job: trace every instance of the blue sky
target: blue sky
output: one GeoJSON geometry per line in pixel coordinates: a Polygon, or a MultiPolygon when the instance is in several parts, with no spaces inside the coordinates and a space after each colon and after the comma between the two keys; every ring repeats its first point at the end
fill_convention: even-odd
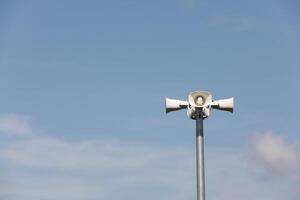
{"type": "Polygon", "coordinates": [[[3,190],[0,197],[12,199],[57,199],[61,198],[86,199],[116,199],[120,197],[112,190],[123,186],[115,173],[123,170],[122,166],[109,170],[103,167],[122,157],[125,163],[146,159],[145,164],[125,165],[123,194],[128,200],[139,194],[133,188],[140,187],[141,194],[158,199],[194,199],[193,169],[194,133],[194,121],[188,119],[184,111],[164,115],[164,96],[185,100],[190,91],[199,90],[211,91],[215,99],[235,96],[235,114],[214,111],[205,124],[206,143],[208,162],[208,195],[213,199],[229,199],[237,190],[226,190],[224,196],[213,196],[223,173],[231,177],[245,177],[239,182],[232,178],[232,189],[241,181],[253,190],[241,194],[258,199],[279,198],[285,193],[291,193],[291,200],[296,196],[296,190],[290,189],[294,182],[300,182],[299,171],[293,169],[299,164],[299,103],[300,45],[299,3],[295,0],[213,1],[188,0],[140,1],[12,1],[0,1],[0,80],[1,100],[0,106],[1,164],[5,175],[0,183],[12,189],[3,190]],[[65,161],[70,155],[70,160],[81,166],[73,169],[71,164],[52,165],[47,162],[65,161]],[[96,189],[77,190],[75,197],[69,196],[73,188],[82,188],[77,181],[96,189]],[[156,173],[158,178],[147,182],[148,177],[142,175],[145,169],[149,170],[149,176],[156,173]],[[282,181],[260,182],[279,173],[282,181]],[[269,196],[274,187],[287,188],[274,196],[269,196]],[[72,185],[61,192],[52,185],[72,185]],[[299,175],[293,179],[281,171],[290,171],[299,175]],[[98,189],[104,184],[113,192],[106,193],[98,189]],[[183,173],[175,186],[171,177],[183,173]],[[214,158],[219,158],[218,169],[213,166],[214,158]],[[233,175],[226,171],[236,167],[235,173],[242,176],[233,175]],[[87,166],[83,162],[95,163],[95,167],[87,166]],[[140,153],[151,154],[149,159],[143,157],[140,153]],[[254,180],[250,179],[252,172],[259,178],[254,180]],[[63,155],[57,161],[52,154],[63,155]],[[181,158],[186,159],[187,164],[176,161],[181,158]],[[278,161],[290,164],[278,167],[278,161]],[[45,177],[49,184],[40,184],[45,177]],[[110,152],[112,146],[117,149],[115,153],[110,152]],[[237,162],[231,164],[223,157],[237,162]],[[57,178],[63,173],[64,181],[57,178]],[[26,192],[22,190],[23,184],[27,186],[26,192]],[[161,187],[149,191],[161,183],[161,187]],[[273,149],[282,149],[283,154],[273,149]],[[249,160],[257,165],[249,165],[249,160]],[[268,192],[263,193],[258,186],[268,192]],[[63,170],[72,171],[69,175],[63,170]],[[141,173],[133,175],[134,170],[141,173]],[[42,187],[37,189],[35,183],[42,187]],[[155,164],[147,165],[151,161],[155,164]]]}

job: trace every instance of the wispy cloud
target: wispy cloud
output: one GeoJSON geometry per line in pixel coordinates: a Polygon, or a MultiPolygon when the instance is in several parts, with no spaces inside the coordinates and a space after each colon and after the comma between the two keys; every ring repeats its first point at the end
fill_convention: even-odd
{"type": "Polygon", "coordinates": [[[146,144],[134,142],[106,141],[99,140],[93,141],[86,141],[70,142],[62,140],[50,138],[29,138],[31,139],[19,140],[3,149],[1,152],[1,157],[12,163],[29,167],[38,168],[42,168],[54,170],[68,170],[66,171],[75,170],[84,170],[87,172],[101,172],[108,173],[109,171],[120,170],[132,170],[136,168],[146,167],[150,163],[155,163],[159,160],[163,160],[174,159],[178,157],[188,156],[189,152],[183,149],[172,149],[156,146],[150,146],[146,144]]]}
{"type": "Polygon", "coordinates": [[[213,26],[215,26],[229,30],[241,32],[246,32],[256,30],[260,28],[261,28],[261,22],[260,22],[253,18],[238,16],[233,17],[235,16],[219,15],[221,16],[215,16],[211,17],[210,21],[213,26]]]}
{"type": "Polygon", "coordinates": [[[12,114],[3,114],[1,115],[0,116],[0,133],[1,133],[9,135],[24,135],[29,134],[33,131],[32,130],[30,123],[30,117],[24,115],[12,114]]]}
{"type": "Polygon", "coordinates": [[[18,140],[0,151],[0,161],[4,162],[8,165],[10,169],[14,169],[26,175],[31,174],[27,180],[13,175],[10,177],[14,182],[18,182],[17,187],[12,185],[10,191],[5,191],[5,195],[15,198],[28,199],[114,199],[135,199],[143,196],[143,199],[151,199],[154,197],[166,199],[182,199],[193,194],[193,158],[190,149],[187,150],[180,148],[157,146],[139,142],[111,141],[84,141],[74,142],[55,139],[45,138],[31,139],[18,140]],[[46,174],[35,174],[34,171],[42,171],[46,174]]]}
{"type": "MultiPolygon", "coordinates": [[[[136,141],[89,140],[71,141],[34,134],[32,136],[15,139],[11,139],[4,145],[0,146],[0,162],[1,170],[5,177],[0,175],[0,197],[12,200],[36,200],[40,199],[51,200],[71,199],[76,200],[87,199],[91,200],[102,199],[137,199],[142,198],[146,200],[154,199],[175,200],[190,200],[195,199],[195,157],[194,147],[165,146],[136,141]]],[[[261,200],[269,199],[278,200],[284,199],[289,200],[297,199],[300,194],[298,188],[300,180],[300,174],[296,173],[292,176],[273,176],[267,179],[260,173],[259,168],[270,169],[271,174],[283,170],[295,170],[298,163],[298,155],[296,147],[292,147],[280,137],[270,132],[258,134],[253,138],[251,149],[251,163],[244,157],[248,155],[246,150],[225,148],[206,148],[207,198],[214,200],[222,200],[237,199],[250,200],[254,199],[261,200]]]]}
{"type": "MultiPolygon", "coordinates": [[[[99,140],[91,141],[68,141],[51,138],[26,138],[12,143],[4,148],[0,149],[0,162],[8,166],[6,173],[10,179],[10,183],[3,183],[7,189],[0,191],[1,195],[14,199],[32,200],[37,199],[92,199],[135,199],[141,197],[146,200],[154,199],[174,200],[186,199],[191,200],[195,198],[195,173],[194,148],[182,148],[171,146],[161,146],[139,142],[99,140]]],[[[228,200],[234,197],[247,200],[256,199],[260,200],[269,199],[280,200],[284,198],[292,200],[299,195],[297,184],[300,180],[299,175],[271,179],[267,180],[255,170],[261,167],[260,163],[249,164],[244,158],[246,151],[227,148],[214,149],[208,148],[206,152],[207,192],[208,198],[215,200],[228,200]]]]}
{"type": "Polygon", "coordinates": [[[200,5],[201,0],[179,0],[179,3],[182,5],[184,9],[186,9],[190,10],[195,8],[199,5],[200,5]]]}

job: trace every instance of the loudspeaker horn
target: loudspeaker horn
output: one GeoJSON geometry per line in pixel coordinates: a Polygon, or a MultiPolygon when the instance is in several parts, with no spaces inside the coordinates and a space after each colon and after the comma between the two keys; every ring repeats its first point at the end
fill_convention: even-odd
{"type": "Polygon", "coordinates": [[[165,99],[165,103],[166,113],[182,109],[187,108],[188,104],[188,102],[187,101],[183,101],[174,99],[171,99],[166,97],[165,99]]]}
{"type": "Polygon", "coordinates": [[[231,98],[223,99],[214,101],[211,103],[211,107],[217,109],[231,112],[232,114],[234,110],[234,99],[232,96],[231,98]]]}

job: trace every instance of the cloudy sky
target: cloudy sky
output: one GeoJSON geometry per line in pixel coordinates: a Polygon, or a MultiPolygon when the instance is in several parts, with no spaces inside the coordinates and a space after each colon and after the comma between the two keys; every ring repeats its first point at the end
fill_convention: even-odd
{"type": "Polygon", "coordinates": [[[136,199],[153,200],[195,200],[195,122],[187,118],[185,111],[164,114],[164,96],[185,100],[190,91],[207,90],[212,92],[214,99],[235,96],[235,114],[215,111],[205,122],[205,142],[207,199],[216,200],[242,199],[247,200],[298,200],[300,195],[300,110],[298,106],[300,99],[299,87],[300,83],[300,3],[296,0],[211,1],[201,0],[168,0],[140,1],[136,0],[90,1],[31,1],[1,0],[0,6],[0,200],[99,200],[136,199]]]}

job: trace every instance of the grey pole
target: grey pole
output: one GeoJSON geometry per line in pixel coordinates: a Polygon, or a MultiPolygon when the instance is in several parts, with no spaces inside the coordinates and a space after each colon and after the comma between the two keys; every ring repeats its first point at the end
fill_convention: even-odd
{"type": "Polygon", "coordinates": [[[197,200],[205,200],[205,183],[204,164],[204,144],[203,125],[203,116],[202,109],[196,109],[196,164],[197,184],[197,200]]]}

